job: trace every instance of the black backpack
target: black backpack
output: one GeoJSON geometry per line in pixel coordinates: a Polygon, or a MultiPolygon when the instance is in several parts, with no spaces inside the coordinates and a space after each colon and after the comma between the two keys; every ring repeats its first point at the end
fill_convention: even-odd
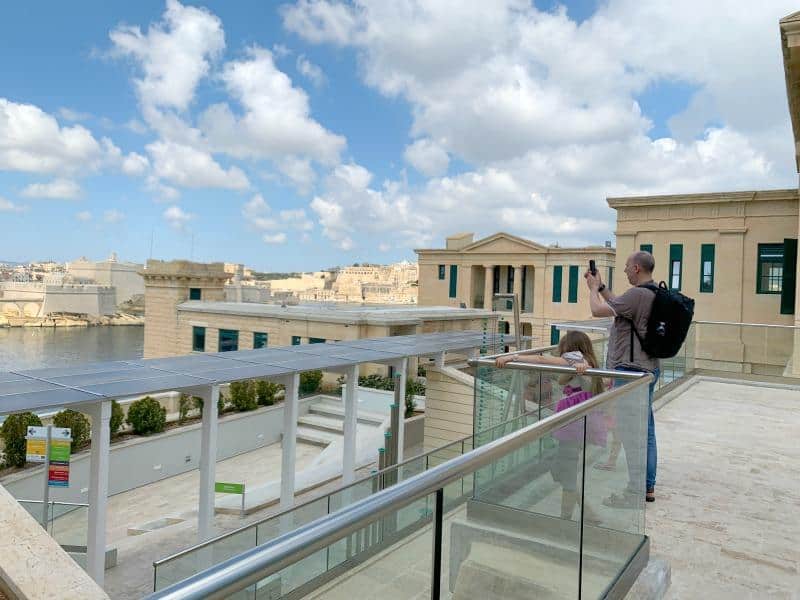
{"type": "Polygon", "coordinates": [[[639,334],[633,322],[631,322],[631,361],[633,361],[633,336],[635,332],[645,353],[652,357],[659,358],[670,358],[675,356],[679,351],[685,340],[693,317],[695,301],[677,291],[669,289],[663,280],[659,285],[645,284],[638,286],[653,291],[655,295],[644,340],[639,334]]]}

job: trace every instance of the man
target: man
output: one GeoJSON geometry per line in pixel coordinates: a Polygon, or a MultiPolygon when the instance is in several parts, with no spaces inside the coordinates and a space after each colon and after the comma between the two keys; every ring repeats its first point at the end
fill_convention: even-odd
{"type": "MultiPolygon", "coordinates": [[[[585,274],[590,293],[590,304],[592,315],[596,317],[614,317],[608,344],[607,368],[622,371],[651,372],[654,377],[649,389],[646,480],[646,501],[654,502],[657,464],[657,449],[652,404],[654,388],[660,373],[659,359],[650,357],[643,351],[639,338],[645,337],[655,295],[652,290],[636,286],[653,282],[652,276],[655,266],[654,257],[648,252],[640,251],[632,254],[626,259],[625,274],[632,287],[620,296],[615,296],[603,283],[599,275],[585,274]],[[632,336],[632,325],[638,334],[632,336]],[[634,349],[631,355],[631,343],[634,349]]],[[[640,488],[641,481],[636,481],[641,475],[632,460],[628,460],[629,486],[626,494],[613,496],[605,501],[609,506],[631,505],[630,492],[640,488]]],[[[634,456],[638,443],[634,424],[626,427],[623,419],[618,423],[620,436],[627,456],[634,456]]],[[[624,381],[616,380],[615,386],[623,385],[624,381]]]]}

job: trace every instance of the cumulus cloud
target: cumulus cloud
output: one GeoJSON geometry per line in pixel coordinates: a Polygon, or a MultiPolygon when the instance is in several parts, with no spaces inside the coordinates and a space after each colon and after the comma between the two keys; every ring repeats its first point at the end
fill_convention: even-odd
{"type": "Polygon", "coordinates": [[[65,120],[74,122],[77,121],[84,121],[89,119],[93,116],[89,113],[83,112],[64,107],[60,107],[58,112],[61,117],[65,120]]]}
{"type": "Polygon", "coordinates": [[[145,33],[137,26],[120,25],[109,33],[113,46],[113,54],[132,58],[141,69],[141,76],[134,80],[140,102],[148,109],[159,107],[185,110],[192,100],[199,81],[208,74],[212,63],[226,47],[221,20],[204,8],[181,5],[177,0],[167,0],[162,21],[152,24],[145,33]]]}
{"type": "Polygon", "coordinates": [[[122,159],[121,168],[124,174],[135,176],[140,176],[147,172],[149,168],[149,161],[146,157],[134,152],[133,152],[122,159]]]}
{"type": "Polygon", "coordinates": [[[27,207],[16,204],[0,196],[0,212],[24,212],[27,208],[27,207]]]}
{"type": "Polygon", "coordinates": [[[272,244],[276,245],[285,243],[287,241],[287,237],[285,233],[277,233],[275,234],[264,234],[262,237],[263,241],[268,244],[272,244]]]}
{"type": "Polygon", "coordinates": [[[247,177],[240,168],[233,166],[227,169],[223,168],[209,153],[194,147],[173,142],[160,140],[147,145],[146,149],[152,158],[154,172],[157,177],[181,186],[193,188],[204,187],[214,187],[241,190],[247,189],[250,185],[247,177]]]}
{"type": "Polygon", "coordinates": [[[789,0],[778,0],[756,16],[748,5],[732,0],[701,7],[687,0],[665,5],[654,0],[612,0],[600,4],[595,14],[578,25],[562,7],[545,13],[523,0],[459,4],[456,20],[451,2],[389,3],[372,0],[302,0],[283,9],[284,27],[310,42],[355,48],[364,83],[390,98],[400,98],[409,104],[413,121],[409,134],[417,140],[406,148],[403,158],[430,180],[411,189],[403,182],[355,182],[334,174],[311,203],[326,236],[337,243],[362,231],[385,244],[384,238],[426,244],[461,228],[487,234],[502,228],[546,242],[597,243],[611,236],[616,215],[603,202],[606,196],[793,186],[792,150],[776,21],[794,8],[789,0]],[[671,135],[662,139],[651,138],[653,119],[639,100],[644,91],[676,83],[695,90],[686,110],[670,119],[671,135]],[[383,215],[390,206],[395,229],[382,231],[381,218],[366,220],[364,214],[383,215]],[[451,158],[458,159],[458,173],[445,178],[451,158]],[[726,27],[717,27],[719,14],[726,14],[726,27]]]}
{"type": "Polygon", "coordinates": [[[223,152],[238,158],[261,158],[280,160],[287,156],[307,157],[324,164],[335,164],[345,144],[344,138],[328,131],[310,116],[308,96],[304,91],[293,86],[290,78],[276,67],[271,52],[260,47],[250,47],[244,59],[226,63],[220,76],[229,94],[245,108],[243,114],[237,116],[226,102],[210,106],[200,117],[200,128],[208,139],[214,151],[223,152]]]}
{"type": "Polygon", "coordinates": [[[195,218],[194,214],[185,212],[178,205],[173,205],[165,210],[162,216],[172,228],[179,231],[183,231],[191,220],[195,218]]]}
{"type": "Polygon", "coordinates": [[[449,164],[449,157],[446,151],[437,144],[428,139],[420,139],[411,144],[405,149],[404,156],[405,160],[421,173],[428,176],[439,176],[446,172],[449,164]]]}
{"type": "Polygon", "coordinates": [[[77,213],[76,213],[75,217],[78,221],[85,222],[91,221],[92,217],[92,213],[89,211],[81,211],[77,213]]]}
{"type": "Polygon", "coordinates": [[[256,194],[246,203],[242,207],[241,213],[250,228],[262,234],[262,240],[271,244],[282,243],[286,241],[285,231],[297,231],[305,235],[313,229],[313,223],[308,217],[305,209],[282,209],[275,215],[271,217],[272,209],[266,202],[261,194],[256,194]]]}
{"type": "Polygon", "coordinates": [[[56,179],[47,183],[34,183],[27,186],[20,192],[24,196],[34,198],[61,199],[77,199],[81,194],[81,189],[79,184],[72,180],[64,179],[56,179]]]}

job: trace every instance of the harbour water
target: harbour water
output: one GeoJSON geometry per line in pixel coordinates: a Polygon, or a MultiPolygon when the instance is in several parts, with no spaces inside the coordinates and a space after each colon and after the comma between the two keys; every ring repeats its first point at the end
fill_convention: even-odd
{"type": "Polygon", "coordinates": [[[96,326],[94,327],[26,327],[0,328],[0,371],[18,370],[48,367],[62,367],[102,361],[136,359],[141,358],[143,353],[144,326],[96,326]]]}

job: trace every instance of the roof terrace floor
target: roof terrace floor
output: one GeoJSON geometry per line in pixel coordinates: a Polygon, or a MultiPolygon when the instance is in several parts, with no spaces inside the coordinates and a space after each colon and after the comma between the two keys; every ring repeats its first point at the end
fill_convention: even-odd
{"type": "Polygon", "coordinates": [[[699,379],[656,412],[656,430],[660,451],[656,504],[648,505],[646,529],[651,539],[651,552],[670,561],[673,581],[666,597],[672,600],[702,597],[706,600],[740,598],[773,598],[800,599],[800,519],[796,518],[800,499],[800,389],[769,387],[734,381],[724,382],[699,379]]]}

